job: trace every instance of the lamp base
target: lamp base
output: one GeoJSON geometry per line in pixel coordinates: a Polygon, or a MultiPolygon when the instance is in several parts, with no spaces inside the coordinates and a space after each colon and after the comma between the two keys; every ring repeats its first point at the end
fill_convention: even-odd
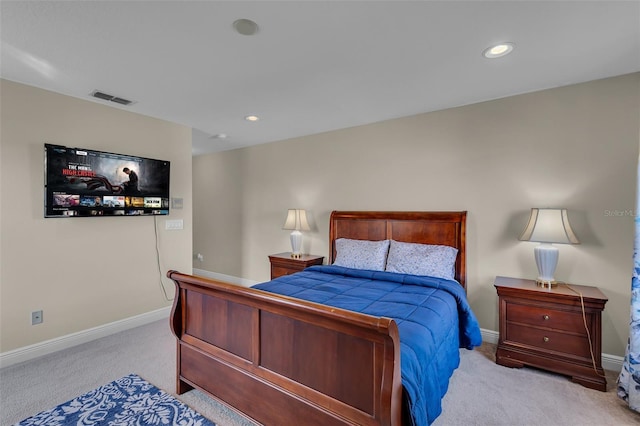
{"type": "Polygon", "coordinates": [[[296,259],[301,257],[302,253],[301,254],[302,242],[302,234],[301,232],[297,230],[293,230],[290,235],[291,244],[292,248],[292,252],[291,257],[296,259]]]}
{"type": "Polygon", "coordinates": [[[558,248],[549,243],[542,243],[534,248],[534,252],[536,263],[538,270],[538,277],[536,281],[537,285],[546,288],[550,289],[557,286],[557,282],[554,278],[554,274],[556,267],[559,253],[558,248]]]}
{"type": "Polygon", "coordinates": [[[558,286],[558,281],[553,280],[551,281],[547,281],[539,279],[536,280],[536,284],[538,287],[549,288],[554,288],[558,286]]]}

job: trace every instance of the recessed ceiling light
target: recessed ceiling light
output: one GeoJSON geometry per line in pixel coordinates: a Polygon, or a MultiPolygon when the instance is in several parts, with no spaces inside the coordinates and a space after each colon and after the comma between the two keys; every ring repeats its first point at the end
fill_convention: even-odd
{"type": "Polygon", "coordinates": [[[234,29],[240,34],[250,36],[255,34],[258,30],[258,25],[254,21],[247,19],[239,19],[235,21],[234,20],[233,25],[234,29]]]}
{"type": "Polygon", "coordinates": [[[514,48],[514,44],[509,42],[505,42],[492,46],[488,48],[483,51],[483,56],[490,59],[498,58],[506,55],[510,53],[514,48]]]}
{"type": "Polygon", "coordinates": [[[213,139],[225,139],[229,136],[227,134],[223,133],[218,133],[220,134],[216,134],[210,137],[213,139]]]}
{"type": "Polygon", "coordinates": [[[245,120],[249,121],[254,122],[259,120],[259,117],[254,115],[249,115],[245,117],[245,120]]]}

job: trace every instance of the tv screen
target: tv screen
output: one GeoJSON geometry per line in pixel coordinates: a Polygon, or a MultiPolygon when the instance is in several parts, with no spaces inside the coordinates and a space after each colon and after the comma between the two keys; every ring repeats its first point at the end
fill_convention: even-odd
{"type": "Polygon", "coordinates": [[[170,162],[141,157],[49,144],[45,144],[45,217],[133,216],[148,215],[168,215],[169,211],[170,162]]]}

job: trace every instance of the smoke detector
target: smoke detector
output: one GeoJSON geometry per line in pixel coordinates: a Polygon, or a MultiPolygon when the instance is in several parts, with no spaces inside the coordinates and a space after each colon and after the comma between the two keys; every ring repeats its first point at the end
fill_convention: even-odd
{"type": "Polygon", "coordinates": [[[233,22],[233,27],[239,34],[244,35],[250,36],[255,34],[258,30],[258,25],[254,21],[247,19],[239,19],[233,22]]]}

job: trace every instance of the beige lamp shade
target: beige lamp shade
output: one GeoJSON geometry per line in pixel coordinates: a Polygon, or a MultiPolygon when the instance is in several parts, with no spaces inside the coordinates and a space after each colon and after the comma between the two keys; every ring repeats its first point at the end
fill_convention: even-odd
{"type": "Polygon", "coordinates": [[[310,227],[308,223],[306,214],[306,210],[302,209],[289,209],[285,223],[282,229],[289,230],[309,231],[310,227]]]}
{"type": "Polygon", "coordinates": [[[532,208],[528,223],[519,239],[525,241],[529,241],[545,243],[579,244],[579,241],[571,227],[568,218],[567,209],[537,208],[532,208]]]}

